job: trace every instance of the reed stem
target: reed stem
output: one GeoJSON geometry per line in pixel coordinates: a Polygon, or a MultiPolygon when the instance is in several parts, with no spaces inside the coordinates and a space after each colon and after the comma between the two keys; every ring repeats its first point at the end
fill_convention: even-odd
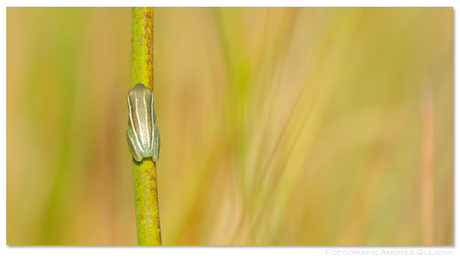
{"type": "MultiPolygon", "coordinates": [[[[133,164],[135,191],[135,198],[136,220],[139,245],[161,245],[161,235],[159,215],[158,195],[156,175],[156,163],[150,158],[145,158],[142,162],[138,163],[133,158],[133,164]]],[[[131,85],[132,87],[138,83],[142,83],[149,88],[154,89],[153,82],[153,19],[154,15],[153,8],[149,7],[134,7],[132,13],[132,76],[131,85]]]]}

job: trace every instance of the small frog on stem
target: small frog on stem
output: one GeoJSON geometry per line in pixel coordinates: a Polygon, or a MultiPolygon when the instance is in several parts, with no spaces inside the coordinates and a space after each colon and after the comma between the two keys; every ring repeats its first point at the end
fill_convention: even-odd
{"type": "Polygon", "coordinates": [[[127,96],[128,101],[129,115],[127,135],[127,140],[129,149],[133,157],[137,162],[141,162],[145,158],[151,157],[155,163],[159,158],[160,138],[158,128],[156,125],[156,116],[154,106],[153,90],[148,88],[141,83],[137,83],[132,89],[128,91],[127,96]]]}

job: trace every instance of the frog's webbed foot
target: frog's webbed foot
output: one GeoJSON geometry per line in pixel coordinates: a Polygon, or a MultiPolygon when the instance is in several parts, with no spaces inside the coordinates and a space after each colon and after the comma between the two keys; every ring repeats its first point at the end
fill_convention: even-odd
{"type": "Polygon", "coordinates": [[[137,162],[141,162],[143,159],[143,157],[140,150],[139,149],[134,136],[132,129],[128,129],[126,133],[127,133],[127,139],[129,151],[130,151],[133,157],[137,162]]]}

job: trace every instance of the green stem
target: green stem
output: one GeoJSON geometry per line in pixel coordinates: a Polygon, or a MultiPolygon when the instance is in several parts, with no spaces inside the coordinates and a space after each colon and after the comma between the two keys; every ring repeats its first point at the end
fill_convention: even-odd
{"type": "MultiPolygon", "coordinates": [[[[157,187],[156,174],[156,166],[152,159],[145,159],[138,164],[133,158],[133,167],[135,183],[135,196],[136,220],[139,245],[161,245],[161,236],[157,187]]],[[[138,83],[142,83],[149,88],[154,89],[153,80],[153,8],[145,7],[135,8],[132,14],[132,74],[131,87],[138,83]]]]}

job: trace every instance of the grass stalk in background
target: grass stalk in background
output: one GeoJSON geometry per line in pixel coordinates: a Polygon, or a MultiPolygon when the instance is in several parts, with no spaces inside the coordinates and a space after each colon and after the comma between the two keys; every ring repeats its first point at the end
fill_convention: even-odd
{"type": "Polygon", "coordinates": [[[435,245],[434,240],[434,128],[433,105],[431,91],[430,89],[422,93],[422,119],[421,142],[421,161],[422,165],[421,169],[420,192],[421,221],[422,237],[421,245],[435,245]]]}
{"type": "MultiPolygon", "coordinates": [[[[133,158],[133,167],[135,183],[135,198],[136,220],[139,245],[161,245],[161,237],[158,199],[156,175],[156,165],[151,158],[145,158],[142,162],[138,163],[133,158]]],[[[153,8],[143,7],[138,8],[134,7],[132,13],[132,76],[131,85],[132,87],[138,83],[142,83],[149,88],[153,89],[153,8]]]]}

